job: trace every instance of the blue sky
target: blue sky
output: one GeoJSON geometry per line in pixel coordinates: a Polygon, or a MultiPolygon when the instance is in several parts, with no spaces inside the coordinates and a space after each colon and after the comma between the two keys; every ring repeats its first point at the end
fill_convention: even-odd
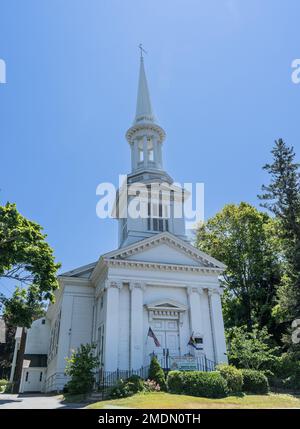
{"type": "Polygon", "coordinates": [[[269,160],[274,139],[282,137],[300,153],[300,128],[299,124],[300,86],[291,82],[291,62],[300,56],[300,42],[299,31],[300,1],[252,0],[220,0],[216,1],[184,0],[88,0],[0,0],[0,57],[7,62],[7,85],[0,85],[0,203],[15,202],[21,213],[43,225],[56,256],[66,270],[94,261],[103,253],[117,247],[117,223],[113,220],[98,220],[95,209],[98,198],[95,192],[98,183],[106,181],[117,184],[118,174],[124,174],[130,171],[130,153],[124,134],[132,122],[135,111],[139,58],[137,46],[141,41],[148,52],[145,62],[154,110],[167,135],[164,147],[164,164],[167,171],[179,182],[205,182],[205,216],[212,216],[227,203],[246,201],[258,205],[256,196],[267,177],[260,167],[269,160]]]}

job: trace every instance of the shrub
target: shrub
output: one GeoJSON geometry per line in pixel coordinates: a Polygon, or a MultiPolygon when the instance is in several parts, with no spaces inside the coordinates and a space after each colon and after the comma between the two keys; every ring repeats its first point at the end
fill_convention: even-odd
{"type": "Polygon", "coordinates": [[[279,388],[285,388],[298,391],[300,388],[300,367],[299,354],[295,353],[283,353],[279,358],[272,377],[269,377],[269,381],[272,387],[279,388]]]}
{"type": "Polygon", "coordinates": [[[121,398],[133,395],[135,393],[132,389],[131,391],[132,385],[132,384],[127,383],[126,380],[122,380],[121,378],[116,384],[110,391],[110,392],[109,396],[112,398],[121,398]]]}
{"type": "Polygon", "coordinates": [[[134,393],[136,393],[144,390],[144,380],[140,377],[137,375],[131,375],[126,381],[128,384],[129,382],[132,387],[132,391],[133,389],[134,393]]]}
{"type": "Polygon", "coordinates": [[[249,393],[265,394],[268,393],[269,389],[269,385],[268,380],[264,373],[261,371],[246,369],[242,369],[243,381],[243,391],[249,393]]]}
{"type": "Polygon", "coordinates": [[[0,393],[9,393],[11,392],[11,388],[12,386],[10,382],[6,379],[0,379],[0,393]]]}
{"type": "Polygon", "coordinates": [[[226,332],[227,342],[229,345],[229,349],[228,354],[229,362],[239,368],[247,368],[257,370],[272,370],[277,363],[279,347],[273,345],[272,337],[268,332],[266,327],[262,328],[255,326],[251,332],[249,332],[246,326],[229,328],[226,332]]]}
{"type": "Polygon", "coordinates": [[[149,379],[154,381],[158,384],[159,384],[161,390],[166,390],[166,382],[164,372],[159,363],[156,357],[152,357],[149,370],[149,379]]]}
{"type": "Polygon", "coordinates": [[[220,372],[221,376],[226,380],[228,387],[228,391],[231,393],[237,393],[242,392],[243,382],[243,378],[242,371],[238,369],[232,365],[222,364],[221,364],[216,367],[216,370],[220,372]]]}
{"type": "Polygon", "coordinates": [[[9,382],[7,379],[0,379],[0,387],[6,386],[9,382]]]}
{"type": "Polygon", "coordinates": [[[153,380],[149,380],[149,379],[144,382],[145,391],[148,392],[155,392],[160,391],[160,386],[153,380]]]}
{"type": "Polygon", "coordinates": [[[228,388],[226,380],[222,377],[220,373],[216,371],[212,372],[192,371],[172,371],[168,373],[167,384],[169,392],[173,393],[214,398],[222,397],[226,396],[228,392],[228,388]]]}
{"type": "Polygon", "coordinates": [[[141,392],[146,390],[145,384],[143,380],[138,376],[136,375],[132,375],[132,376],[125,380],[119,380],[116,385],[112,388],[110,392],[110,396],[113,398],[119,398],[131,396],[136,393],[141,392]]]}
{"type": "Polygon", "coordinates": [[[95,346],[88,344],[84,345],[81,345],[77,351],[74,351],[69,359],[67,358],[66,374],[71,376],[71,380],[67,383],[66,388],[68,393],[72,394],[87,393],[91,391],[93,387],[94,381],[94,370],[98,364],[98,359],[94,355],[94,351],[95,346]]]}

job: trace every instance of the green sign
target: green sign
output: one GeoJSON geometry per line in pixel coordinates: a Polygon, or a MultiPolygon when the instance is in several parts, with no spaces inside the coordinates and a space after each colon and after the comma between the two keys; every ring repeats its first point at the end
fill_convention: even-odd
{"type": "Polygon", "coordinates": [[[173,370],[192,371],[197,370],[197,363],[195,357],[191,356],[184,356],[182,357],[170,357],[170,369],[173,370]]]}

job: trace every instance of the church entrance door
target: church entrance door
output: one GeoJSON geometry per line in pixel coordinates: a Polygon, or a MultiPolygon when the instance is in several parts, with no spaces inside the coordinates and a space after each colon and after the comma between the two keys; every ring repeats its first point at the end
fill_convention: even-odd
{"type": "Polygon", "coordinates": [[[152,328],[160,344],[160,347],[156,347],[153,342],[150,345],[150,353],[154,352],[160,362],[164,368],[168,367],[168,356],[179,356],[180,352],[179,345],[179,337],[178,320],[155,319],[152,323],[152,328]]]}

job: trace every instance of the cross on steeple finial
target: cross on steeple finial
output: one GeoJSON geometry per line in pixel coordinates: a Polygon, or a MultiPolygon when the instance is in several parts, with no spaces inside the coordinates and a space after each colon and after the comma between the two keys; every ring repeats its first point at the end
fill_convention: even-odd
{"type": "Polygon", "coordinates": [[[143,57],[143,53],[146,53],[147,55],[147,51],[143,48],[143,46],[141,42],[138,47],[139,47],[140,51],[140,55],[142,59],[143,57]]]}

